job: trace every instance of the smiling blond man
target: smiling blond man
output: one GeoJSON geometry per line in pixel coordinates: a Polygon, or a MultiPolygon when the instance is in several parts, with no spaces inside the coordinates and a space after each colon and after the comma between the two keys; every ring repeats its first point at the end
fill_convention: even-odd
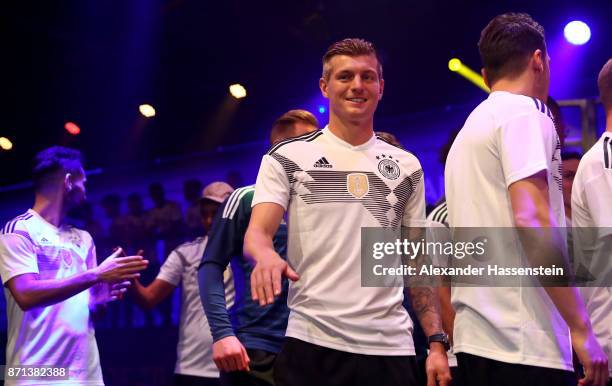
{"type": "MultiPolygon", "coordinates": [[[[425,218],[423,175],[419,161],[411,154],[374,136],[373,117],[384,90],[382,67],[373,44],[361,39],[345,39],[331,45],[323,57],[323,73],[320,83],[321,92],[329,101],[329,123],[323,130],[286,141],[272,147],[263,158],[256,185],[251,219],[245,239],[245,255],[252,257],[256,264],[251,276],[252,297],[263,306],[271,304],[281,291],[281,275],[289,278],[288,304],[290,311],[285,343],[275,362],[276,385],[316,385],[339,384],[364,385],[415,385],[416,361],[411,333],[413,324],[402,305],[403,288],[367,288],[361,286],[360,231],[362,227],[397,227],[425,218]],[[280,258],[273,248],[272,238],[285,212],[289,212],[288,261],[280,258]]],[[[437,298],[431,288],[417,288],[415,309],[428,335],[440,337],[442,332],[437,298]]],[[[430,380],[445,386],[450,378],[444,344],[432,341],[428,365],[430,380]]]]}

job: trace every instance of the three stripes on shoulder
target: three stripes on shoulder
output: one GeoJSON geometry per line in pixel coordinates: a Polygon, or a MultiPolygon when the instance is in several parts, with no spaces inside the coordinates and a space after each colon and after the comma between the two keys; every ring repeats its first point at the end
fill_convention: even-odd
{"type": "Polygon", "coordinates": [[[235,215],[239,206],[240,202],[244,196],[250,192],[254,192],[255,188],[253,184],[252,186],[243,187],[235,190],[229,197],[223,211],[222,218],[228,219],[232,220],[235,215]]]}

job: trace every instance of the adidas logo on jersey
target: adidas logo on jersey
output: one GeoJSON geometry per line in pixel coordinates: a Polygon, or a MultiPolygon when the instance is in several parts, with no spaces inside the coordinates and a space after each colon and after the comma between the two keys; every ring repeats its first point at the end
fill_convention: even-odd
{"type": "Polygon", "coordinates": [[[313,166],[317,168],[332,168],[333,166],[329,163],[325,157],[321,157],[320,159],[315,162],[313,166]]]}

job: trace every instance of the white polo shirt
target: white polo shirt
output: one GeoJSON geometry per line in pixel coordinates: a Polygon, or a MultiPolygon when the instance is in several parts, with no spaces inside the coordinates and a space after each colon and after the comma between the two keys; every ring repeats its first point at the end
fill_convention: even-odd
{"type": "MultiPolygon", "coordinates": [[[[89,306],[92,290],[87,290],[54,305],[22,311],[6,286],[4,292],[7,302],[8,340],[6,350],[6,366],[39,365],[46,365],[69,368],[69,380],[43,381],[5,381],[5,385],[103,385],[98,351],[89,306]]],[[[0,237],[0,276],[4,285],[13,277],[28,273],[38,274],[40,279],[54,280],[67,278],[83,272],[96,266],[95,248],[90,233],[71,227],[56,227],[45,220],[36,212],[31,209],[24,214],[8,222],[2,230],[0,237]]]]}
{"type": "MultiPolygon", "coordinates": [[[[581,159],[574,181],[572,189],[572,215],[575,252],[578,262],[589,262],[587,269],[600,275],[604,272],[610,273],[612,257],[612,241],[610,237],[612,233],[612,132],[606,131],[592,148],[581,159]]],[[[612,287],[589,287],[581,289],[591,320],[594,332],[600,344],[608,356],[609,368],[609,374],[612,378],[612,287]]]]}
{"type": "Polygon", "coordinates": [[[414,355],[411,320],[402,305],[403,288],[368,288],[361,285],[360,227],[397,227],[410,224],[410,220],[425,220],[425,205],[422,168],[415,156],[374,136],[362,145],[354,146],[337,137],[327,127],[322,130],[280,143],[272,148],[263,158],[257,180],[252,206],[266,202],[279,204],[288,211],[288,263],[301,276],[297,282],[290,282],[288,297],[290,313],[286,335],[306,342],[347,352],[375,355],[414,355]]]}
{"type": "MultiPolygon", "coordinates": [[[[549,190],[548,196],[553,217],[561,227],[565,226],[561,171],[560,144],[552,122],[550,110],[538,99],[504,92],[492,92],[470,115],[451,148],[445,168],[445,184],[450,228],[465,227],[514,227],[514,221],[508,188],[512,183],[546,170],[549,190]]],[[[454,330],[454,350],[504,362],[573,371],[571,347],[568,327],[543,288],[525,286],[506,288],[452,286],[452,304],[456,311],[454,330]]],[[[489,253],[508,262],[524,261],[522,246],[517,236],[511,245],[494,243],[488,247],[489,253]]]]}

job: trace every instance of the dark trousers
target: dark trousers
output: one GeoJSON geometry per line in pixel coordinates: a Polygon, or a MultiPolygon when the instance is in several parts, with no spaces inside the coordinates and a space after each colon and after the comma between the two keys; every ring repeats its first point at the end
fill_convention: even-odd
{"type": "Polygon", "coordinates": [[[196,376],[187,375],[179,374],[174,374],[174,385],[177,386],[219,386],[219,378],[208,378],[196,376]]]}
{"type": "Polygon", "coordinates": [[[466,385],[474,386],[576,386],[577,382],[575,374],[570,371],[518,364],[514,364],[502,362],[466,353],[457,353],[459,371],[466,385]]]}
{"type": "Polygon", "coordinates": [[[462,375],[458,367],[450,367],[450,370],[452,379],[450,385],[451,386],[469,386],[464,380],[462,375]]]}
{"type": "Polygon", "coordinates": [[[380,356],[349,353],[316,345],[288,337],[277,357],[274,370],[275,382],[276,386],[348,386],[369,386],[373,385],[398,386],[417,386],[416,376],[417,368],[415,356],[380,356]]]}
{"type": "Polygon", "coordinates": [[[221,386],[274,386],[274,381],[273,370],[276,357],[276,354],[261,350],[247,349],[247,353],[250,359],[250,371],[221,372],[220,376],[221,386]]]}

